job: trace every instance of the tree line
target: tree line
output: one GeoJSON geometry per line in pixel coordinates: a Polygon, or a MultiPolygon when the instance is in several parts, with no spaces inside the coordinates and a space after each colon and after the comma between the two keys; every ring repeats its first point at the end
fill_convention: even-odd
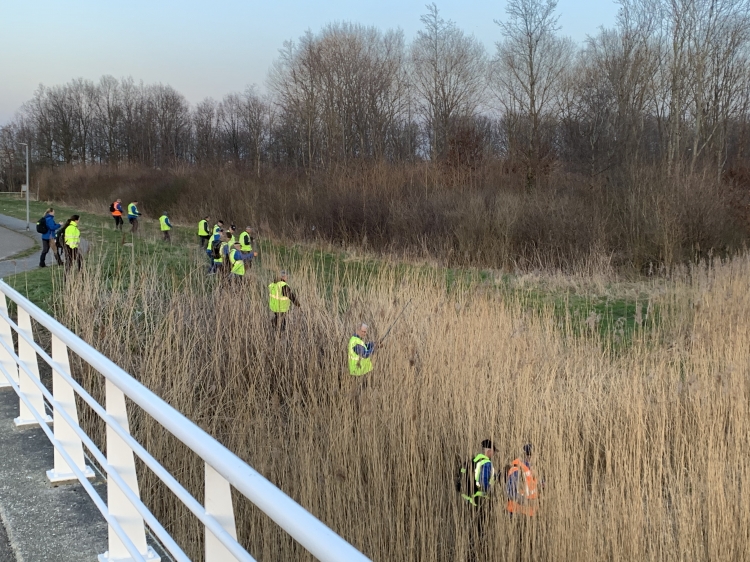
{"type": "Polygon", "coordinates": [[[709,166],[719,175],[730,163],[745,156],[750,89],[750,0],[621,0],[616,26],[589,37],[581,49],[560,33],[555,0],[511,0],[499,25],[495,53],[488,53],[478,40],[441,17],[437,5],[429,4],[416,37],[407,45],[402,32],[349,23],[334,23],[285,43],[269,74],[267,96],[252,87],[218,101],[208,98],[193,106],[170,85],[150,85],[104,75],[97,83],[79,78],[63,85],[40,87],[0,134],[0,161],[5,182],[15,175],[22,160],[16,142],[30,142],[34,165],[130,163],[163,168],[184,163],[200,166],[230,163],[259,171],[266,166],[299,168],[308,171],[344,166],[356,161],[382,160],[394,163],[426,160],[473,167],[488,158],[503,159],[523,168],[528,186],[536,186],[552,164],[559,162],[592,178],[634,165],[659,163],[667,168],[709,166]]]}

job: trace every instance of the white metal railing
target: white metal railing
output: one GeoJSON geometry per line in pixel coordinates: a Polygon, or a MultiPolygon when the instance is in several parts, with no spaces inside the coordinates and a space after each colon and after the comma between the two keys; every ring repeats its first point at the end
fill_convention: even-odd
{"type": "Polygon", "coordinates": [[[133,560],[155,562],[161,559],[146,542],[144,522],[176,561],[190,560],[141,500],[135,467],[134,454],[174,493],[205,527],[205,558],[206,562],[253,561],[252,556],[238,543],[231,494],[231,486],[245,496],[319,560],[332,562],[367,561],[366,557],[225,447],[133,378],[126,372],[6,284],[0,279],[0,375],[0,387],[12,387],[20,397],[20,416],[13,421],[19,426],[40,425],[55,448],[54,467],[46,473],[51,482],[80,481],[108,523],[108,551],[98,557],[101,562],[133,560]],[[205,466],[205,506],[197,500],[130,434],[125,400],[126,396],[204,460],[205,466]],[[68,355],[69,350],[105,377],[105,406],[101,405],[72,378],[68,355]],[[77,394],[106,424],[106,456],[79,426],[75,398],[77,394]],[[103,501],[89,481],[95,474],[84,462],[83,445],[107,475],[107,503],[103,501]],[[35,342],[31,321],[32,317],[52,335],[51,357],[35,342]],[[52,393],[43,385],[39,376],[38,357],[52,368],[52,393]],[[6,297],[18,306],[17,324],[9,317],[6,297]],[[54,417],[46,416],[44,398],[49,403],[54,417]],[[13,332],[17,334],[17,352],[13,343],[13,332]],[[54,431],[47,426],[53,422],[54,431]]]}

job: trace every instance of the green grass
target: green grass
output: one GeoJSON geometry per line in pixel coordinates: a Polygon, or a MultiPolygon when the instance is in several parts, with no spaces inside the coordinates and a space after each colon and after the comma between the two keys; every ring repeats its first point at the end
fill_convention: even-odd
{"type": "MultiPolygon", "coordinates": [[[[540,279],[525,286],[513,276],[479,269],[444,268],[406,263],[391,264],[371,257],[353,257],[346,252],[325,251],[298,244],[283,245],[260,239],[255,245],[260,254],[254,272],[270,279],[274,273],[263,269],[263,256],[273,254],[277,265],[294,272],[296,264],[312,256],[322,288],[331,288],[334,279],[342,280],[345,286],[362,286],[379,273],[384,266],[391,267],[397,277],[416,271],[430,278],[444,278],[446,292],[471,288],[496,290],[507,295],[521,293],[529,308],[538,311],[551,310],[563,331],[580,338],[595,331],[614,349],[627,347],[639,329],[646,329],[659,319],[658,308],[653,302],[647,318],[649,287],[645,282],[619,286],[616,282],[604,288],[552,287],[540,279]]],[[[112,218],[105,211],[96,214],[54,204],[58,223],[75,214],[79,214],[82,237],[92,243],[92,252],[86,259],[100,259],[101,266],[110,270],[138,267],[143,263],[156,263],[165,276],[178,281],[204,263],[203,253],[198,248],[194,227],[175,226],[172,231],[172,245],[162,242],[157,220],[141,220],[141,231],[137,237],[130,235],[127,221],[122,233],[115,230],[112,218]]],[[[60,268],[55,266],[18,274],[7,278],[8,283],[47,311],[52,310],[55,283],[62,283],[60,268]]],[[[0,213],[22,219],[26,217],[25,200],[0,195],[0,213]]],[[[50,204],[43,202],[30,202],[30,221],[34,224],[50,204]]],[[[345,295],[339,295],[339,305],[345,301],[345,295]]],[[[38,251],[35,247],[25,255],[38,251]]]]}

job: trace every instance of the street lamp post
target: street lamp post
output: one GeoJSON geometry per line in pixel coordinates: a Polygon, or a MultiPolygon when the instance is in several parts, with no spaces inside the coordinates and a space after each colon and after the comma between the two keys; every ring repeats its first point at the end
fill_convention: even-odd
{"type": "Polygon", "coordinates": [[[29,231],[30,229],[29,202],[29,193],[30,189],[29,180],[29,147],[27,143],[21,143],[17,143],[25,146],[26,152],[26,210],[27,226],[26,230],[29,231]]]}

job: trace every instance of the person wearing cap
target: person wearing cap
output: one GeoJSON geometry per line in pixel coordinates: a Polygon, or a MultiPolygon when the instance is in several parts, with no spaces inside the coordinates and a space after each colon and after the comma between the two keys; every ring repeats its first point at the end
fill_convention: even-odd
{"type": "Polygon", "coordinates": [[[532,517],[536,516],[538,497],[538,487],[537,478],[532,463],[533,448],[532,444],[528,443],[523,448],[523,455],[512,462],[507,473],[506,492],[508,499],[506,509],[511,516],[518,514],[532,517]]]}
{"type": "Polygon", "coordinates": [[[471,561],[480,559],[479,550],[483,541],[491,506],[488,497],[491,493],[492,486],[496,479],[492,458],[497,450],[491,439],[486,439],[481,442],[482,452],[476,455],[472,460],[474,483],[473,495],[461,495],[473,508],[473,513],[475,520],[475,534],[470,535],[469,556],[471,561]]]}
{"type": "Polygon", "coordinates": [[[223,249],[226,247],[227,241],[226,233],[221,229],[216,235],[212,237],[207,248],[207,252],[211,261],[211,265],[209,269],[209,275],[219,273],[223,270],[224,261],[222,253],[223,249]]]}
{"type": "Polygon", "coordinates": [[[274,314],[273,323],[276,330],[283,331],[285,327],[286,315],[292,303],[299,308],[300,305],[294,292],[292,292],[287,283],[287,272],[283,269],[276,278],[273,283],[269,284],[269,307],[274,314]]]}
{"type": "Polygon", "coordinates": [[[373,368],[371,357],[379,345],[374,342],[366,342],[368,328],[367,324],[361,323],[354,333],[351,337],[347,346],[349,374],[353,376],[361,376],[370,372],[373,368]]]}
{"type": "Polygon", "coordinates": [[[211,235],[209,231],[208,220],[209,216],[205,216],[204,218],[199,221],[197,234],[198,238],[198,242],[201,247],[205,247],[208,243],[209,239],[211,235]]]}
{"type": "Polygon", "coordinates": [[[159,217],[160,227],[164,237],[164,240],[171,243],[170,231],[172,227],[171,223],[170,223],[167,211],[163,211],[163,214],[159,217]]]}

